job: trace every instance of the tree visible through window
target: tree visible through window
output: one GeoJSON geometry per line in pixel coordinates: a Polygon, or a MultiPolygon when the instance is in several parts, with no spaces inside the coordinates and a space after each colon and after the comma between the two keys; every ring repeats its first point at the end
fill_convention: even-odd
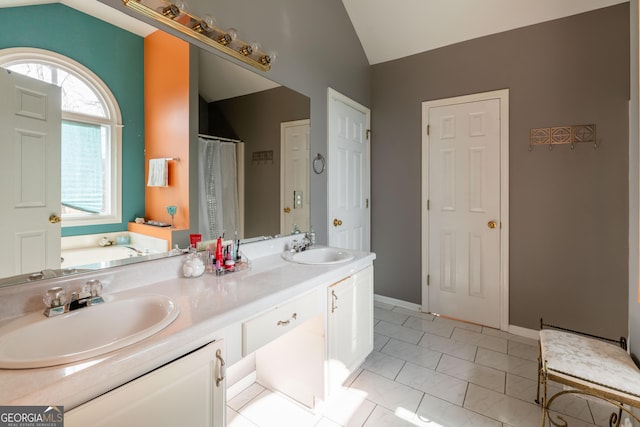
{"type": "Polygon", "coordinates": [[[116,173],[119,169],[117,164],[120,137],[116,124],[120,122],[119,111],[115,99],[104,83],[89,70],[72,60],[52,52],[25,48],[0,51],[0,65],[11,70],[61,87],[62,94],[61,159],[61,198],[63,226],[96,224],[120,222],[120,190],[117,184],[120,180],[116,173]]]}

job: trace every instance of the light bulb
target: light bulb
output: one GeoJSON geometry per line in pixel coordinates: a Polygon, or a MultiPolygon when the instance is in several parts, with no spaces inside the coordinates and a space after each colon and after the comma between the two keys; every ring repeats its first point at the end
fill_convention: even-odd
{"type": "Polygon", "coordinates": [[[247,44],[243,45],[239,50],[239,52],[243,54],[244,56],[248,56],[258,50],[254,48],[258,45],[256,43],[252,43],[248,45],[247,44]]]}
{"type": "Polygon", "coordinates": [[[205,15],[204,19],[195,23],[195,25],[191,28],[195,31],[199,33],[208,33],[212,31],[215,27],[215,19],[210,15],[205,15]]]}
{"type": "Polygon", "coordinates": [[[236,29],[234,28],[228,28],[226,31],[231,40],[231,42],[235,41],[238,37],[238,34],[236,29]]]}
{"type": "Polygon", "coordinates": [[[212,15],[206,14],[203,19],[204,23],[208,26],[210,30],[214,29],[217,25],[215,18],[212,15]]]}
{"type": "Polygon", "coordinates": [[[171,5],[165,7],[161,7],[161,8],[160,12],[166,17],[170,19],[174,19],[180,14],[180,10],[179,7],[173,4],[169,4],[171,5]]]}
{"type": "Polygon", "coordinates": [[[276,51],[272,51],[268,53],[268,54],[260,56],[259,61],[262,65],[273,65],[278,55],[276,51]]]}
{"type": "Polygon", "coordinates": [[[221,36],[217,39],[218,42],[224,46],[227,46],[237,39],[237,32],[234,28],[230,28],[226,30],[226,33],[221,36]]]}
{"type": "Polygon", "coordinates": [[[180,9],[181,11],[185,11],[187,7],[187,5],[185,1],[183,0],[176,0],[174,3],[174,5],[180,9]]]}

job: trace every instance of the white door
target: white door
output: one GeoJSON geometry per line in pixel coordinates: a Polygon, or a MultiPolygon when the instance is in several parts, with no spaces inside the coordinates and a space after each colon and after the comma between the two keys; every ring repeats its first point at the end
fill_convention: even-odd
{"type": "Polygon", "coordinates": [[[3,153],[0,157],[0,199],[11,201],[0,206],[0,277],[4,277],[43,270],[60,268],[60,248],[61,226],[59,222],[50,223],[49,216],[59,217],[61,213],[60,173],[61,163],[61,93],[58,87],[0,68],[0,149],[3,153]]]}
{"type": "Polygon", "coordinates": [[[494,97],[465,102],[461,98],[442,105],[423,105],[423,113],[427,124],[428,176],[428,259],[428,308],[430,312],[501,329],[501,227],[502,223],[501,186],[501,99],[494,97]]]}
{"type": "Polygon", "coordinates": [[[328,244],[332,246],[365,251],[370,251],[370,146],[368,138],[370,119],[370,110],[329,88],[328,103],[328,157],[327,162],[328,184],[327,194],[328,212],[328,244]]]}
{"type": "Polygon", "coordinates": [[[309,231],[309,219],[310,210],[309,203],[309,141],[310,131],[309,120],[304,120],[281,123],[281,235],[291,234],[294,224],[302,231],[309,231]]]}

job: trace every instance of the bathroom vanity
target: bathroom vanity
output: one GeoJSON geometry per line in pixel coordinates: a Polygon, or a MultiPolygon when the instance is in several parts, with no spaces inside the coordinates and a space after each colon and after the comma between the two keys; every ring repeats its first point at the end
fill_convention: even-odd
{"type": "MultiPolygon", "coordinates": [[[[373,253],[353,252],[353,259],[333,263],[303,264],[285,260],[282,255],[293,236],[245,245],[243,252],[251,262],[247,270],[220,276],[206,274],[197,278],[182,278],[179,271],[185,257],[175,257],[75,276],[68,280],[51,280],[41,284],[0,288],[1,327],[23,312],[42,310],[40,297],[51,285],[74,289],[89,279],[100,279],[104,286],[103,295],[116,294],[121,298],[160,294],[171,298],[180,309],[180,314],[170,325],[149,337],[120,349],[88,359],[62,365],[31,369],[0,369],[0,405],[65,405],[65,426],[102,425],[192,425],[225,426],[226,373],[235,366],[250,364],[258,383],[283,393],[313,410],[319,402],[325,400],[367,356],[373,349],[373,253]]],[[[46,345],[54,337],[43,337],[42,345],[46,345]]],[[[74,331],[60,331],[72,335],[74,331]]]]}

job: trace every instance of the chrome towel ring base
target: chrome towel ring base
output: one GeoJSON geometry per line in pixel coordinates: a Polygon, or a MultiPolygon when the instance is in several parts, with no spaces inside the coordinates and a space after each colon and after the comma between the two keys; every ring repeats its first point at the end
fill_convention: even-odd
{"type": "Polygon", "coordinates": [[[316,174],[320,174],[325,170],[326,164],[325,158],[319,152],[316,157],[314,159],[312,165],[313,169],[316,174]]]}

